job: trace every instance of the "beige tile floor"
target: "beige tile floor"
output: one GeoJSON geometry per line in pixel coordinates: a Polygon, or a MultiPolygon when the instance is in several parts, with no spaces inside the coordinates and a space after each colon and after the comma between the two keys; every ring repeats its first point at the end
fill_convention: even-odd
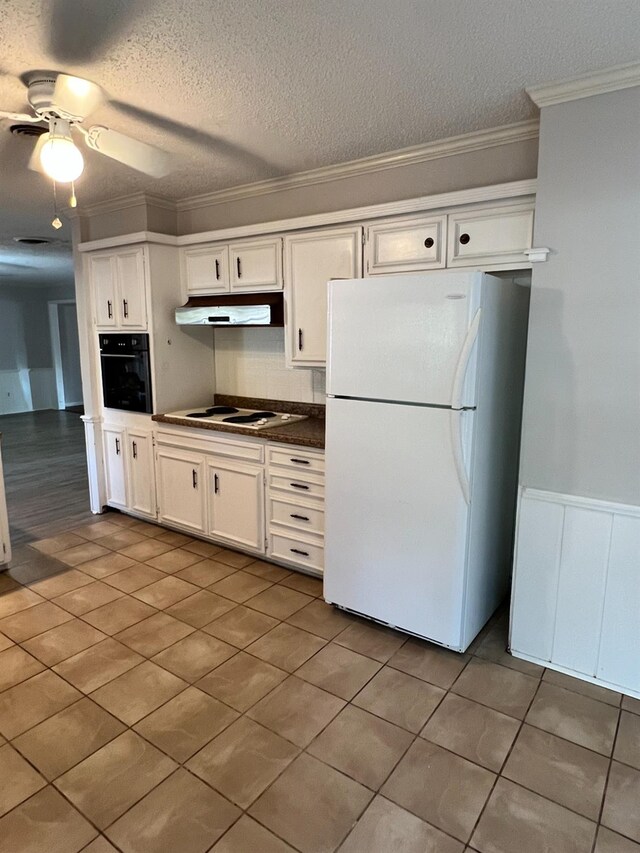
{"type": "Polygon", "coordinates": [[[463,853],[640,853],[640,702],[514,659],[505,652],[505,616],[494,618],[466,655],[457,655],[339,612],[322,602],[320,581],[112,512],[83,526],[18,548],[9,572],[0,575],[0,853],[161,853],[332,853],[463,853]]]}

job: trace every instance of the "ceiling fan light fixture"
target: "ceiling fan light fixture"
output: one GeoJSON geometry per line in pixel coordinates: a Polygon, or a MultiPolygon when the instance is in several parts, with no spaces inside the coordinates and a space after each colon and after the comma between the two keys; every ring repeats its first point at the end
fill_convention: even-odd
{"type": "Polygon", "coordinates": [[[84,160],[82,154],[71,138],[69,122],[61,119],[56,119],[51,122],[48,138],[40,150],[40,162],[45,173],[57,183],[69,183],[75,181],[82,174],[84,167],[84,160]]]}

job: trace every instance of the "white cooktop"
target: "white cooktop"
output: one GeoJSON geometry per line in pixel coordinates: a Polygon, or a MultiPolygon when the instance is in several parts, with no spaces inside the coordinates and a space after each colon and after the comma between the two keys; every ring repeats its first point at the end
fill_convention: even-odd
{"type": "Polygon", "coordinates": [[[250,430],[261,430],[285,425],[306,419],[307,415],[299,415],[277,412],[270,410],[258,410],[221,406],[197,406],[192,408],[168,413],[165,416],[184,419],[196,422],[212,423],[250,430]]]}

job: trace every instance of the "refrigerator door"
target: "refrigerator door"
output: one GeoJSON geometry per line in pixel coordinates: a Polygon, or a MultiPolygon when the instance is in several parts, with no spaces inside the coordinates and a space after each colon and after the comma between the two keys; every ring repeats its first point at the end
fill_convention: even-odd
{"type": "Polygon", "coordinates": [[[330,602],[458,650],[462,648],[462,628],[469,489],[466,481],[475,413],[450,411],[445,409],[329,398],[327,404],[326,477],[326,519],[324,597],[330,602]]]}
{"type": "Polygon", "coordinates": [[[432,272],[413,276],[405,275],[354,280],[338,280],[329,282],[329,325],[327,393],[334,396],[461,407],[475,406],[475,342],[478,331],[482,273],[432,272]]]}

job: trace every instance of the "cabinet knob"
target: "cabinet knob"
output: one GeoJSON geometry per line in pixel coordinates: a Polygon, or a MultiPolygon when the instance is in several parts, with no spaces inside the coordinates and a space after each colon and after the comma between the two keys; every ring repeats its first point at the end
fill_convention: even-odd
{"type": "Polygon", "coordinates": [[[430,237],[427,237],[424,241],[424,246],[427,248],[432,248],[434,245],[434,238],[430,237]]]}
{"type": "Polygon", "coordinates": [[[470,235],[467,233],[462,233],[459,238],[459,242],[463,245],[467,245],[470,241],[470,235]]]}

